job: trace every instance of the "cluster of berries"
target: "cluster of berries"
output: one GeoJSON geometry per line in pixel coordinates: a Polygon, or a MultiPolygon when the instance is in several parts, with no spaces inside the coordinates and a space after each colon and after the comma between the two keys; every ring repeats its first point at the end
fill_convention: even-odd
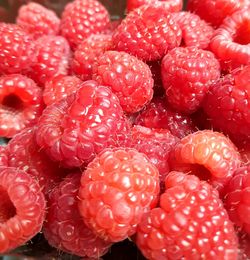
{"type": "Polygon", "coordinates": [[[0,254],[4,254],[26,243],[41,231],[50,246],[67,253],[83,257],[98,258],[106,254],[115,243],[131,239],[146,259],[220,259],[241,260],[250,258],[250,42],[250,4],[248,0],[189,0],[185,12],[182,0],[127,0],[127,13],[124,19],[112,22],[106,7],[96,0],[74,0],[66,5],[60,18],[51,10],[38,3],[30,2],[21,6],[15,23],[0,22],[0,136],[9,139],[7,146],[0,146],[0,254]]]}

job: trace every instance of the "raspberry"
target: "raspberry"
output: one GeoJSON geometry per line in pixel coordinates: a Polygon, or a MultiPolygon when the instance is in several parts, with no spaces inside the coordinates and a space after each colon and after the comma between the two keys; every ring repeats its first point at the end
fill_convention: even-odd
{"type": "Polygon", "coordinates": [[[155,165],[159,172],[160,178],[161,183],[164,183],[165,177],[169,172],[169,168],[168,161],[170,153],[179,139],[171,134],[168,129],[152,129],[137,125],[132,128],[132,145],[131,147],[142,153],[148,156],[150,162],[155,165]]]}
{"type": "Polygon", "coordinates": [[[240,249],[239,255],[239,259],[243,260],[247,260],[250,259],[250,236],[244,232],[240,232],[238,236],[239,236],[239,248],[240,246],[239,251],[240,249]]]}
{"type": "Polygon", "coordinates": [[[237,252],[238,246],[237,237],[233,225],[230,221],[216,190],[215,190],[207,183],[199,180],[197,177],[188,175],[178,172],[171,172],[166,179],[166,191],[161,195],[159,207],[152,210],[144,215],[141,222],[138,226],[136,241],[137,245],[147,259],[157,260],[163,259],[237,259],[237,252]]]}
{"type": "Polygon", "coordinates": [[[186,116],[167,107],[166,102],[163,98],[156,98],[143,109],[138,115],[135,120],[135,124],[141,125],[150,128],[161,128],[170,130],[171,134],[178,137],[178,138],[182,138],[187,135],[195,131],[196,131],[195,127],[190,117],[186,116]]]}
{"type": "Polygon", "coordinates": [[[81,179],[81,185],[79,191],[79,199],[80,197],[79,207],[80,213],[83,217],[85,222],[97,235],[105,240],[113,242],[121,241],[134,234],[144,212],[149,211],[154,205],[158,197],[159,189],[159,178],[158,171],[153,164],[151,164],[145,155],[133,149],[127,149],[117,148],[116,150],[108,149],[99,154],[88,166],[81,179]]]}
{"type": "Polygon", "coordinates": [[[246,166],[240,168],[236,170],[233,177],[230,181],[226,188],[225,204],[225,208],[227,209],[230,219],[238,226],[250,235],[250,196],[249,198],[250,190],[250,166],[246,166]]]}
{"type": "Polygon", "coordinates": [[[25,76],[17,74],[13,74],[11,75],[7,75],[0,77],[0,136],[10,138],[23,129],[30,126],[34,125],[37,121],[43,110],[44,106],[42,99],[42,90],[36,85],[34,81],[25,76]]]}
{"type": "Polygon", "coordinates": [[[240,66],[250,64],[250,17],[250,9],[243,9],[233,14],[225,19],[220,27],[216,30],[212,39],[211,38],[210,47],[211,50],[221,62],[223,70],[229,71],[240,66]]]}
{"type": "Polygon", "coordinates": [[[93,67],[93,79],[97,81],[99,84],[110,87],[113,92],[117,95],[120,101],[121,106],[125,112],[132,113],[137,112],[142,109],[144,105],[148,103],[153,97],[153,80],[151,72],[149,66],[135,57],[131,55],[124,52],[110,51],[106,51],[103,55],[99,56],[99,57],[93,67]]]}
{"type": "Polygon", "coordinates": [[[38,39],[35,43],[37,52],[37,62],[33,65],[28,73],[29,76],[42,87],[44,87],[45,82],[52,77],[59,75],[67,75],[68,73],[69,61],[71,53],[70,52],[70,48],[68,43],[66,39],[60,36],[43,36],[38,39]]]}
{"type": "Polygon", "coordinates": [[[20,27],[18,25],[10,24],[0,23],[0,47],[1,45],[0,52],[0,74],[4,74],[19,73],[24,71],[29,68],[34,61],[35,56],[34,53],[34,45],[31,36],[20,27]]]}
{"type": "Polygon", "coordinates": [[[40,187],[33,178],[24,172],[10,167],[0,167],[0,191],[1,195],[0,208],[0,253],[5,253],[12,249],[13,249],[24,244],[40,231],[45,217],[45,199],[43,194],[40,190],[40,187]]]}
{"type": "Polygon", "coordinates": [[[183,11],[182,12],[174,13],[173,16],[176,22],[180,27],[182,31],[182,37],[183,45],[186,46],[195,46],[201,49],[206,49],[208,46],[213,35],[214,31],[213,27],[199,17],[199,16],[189,12],[183,11]]]}
{"type": "Polygon", "coordinates": [[[172,14],[167,11],[165,7],[159,4],[153,5],[144,5],[129,13],[115,31],[113,35],[113,40],[116,50],[120,51],[124,51],[136,56],[140,59],[147,61],[157,60],[162,58],[168,51],[180,45],[181,41],[181,31],[179,27],[173,19],[172,14]]]}
{"type": "Polygon", "coordinates": [[[120,106],[118,98],[113,94],[109,88],[103,86],[99,86],[97,82],[93,81],[86,81],[78,91],[67,98],[49,106],[45,109],[38,123],[38,127],[36,136],[37,142],[40,146],[45,149],[52,159],[59,161],[65,166],[70,167],[77,167],[87,163],[93,159],[97,153],[101,152],[104,148],[112,146],[122,146],[129,139],[130,129],[130,125],[123,115],[123,111],[120,106]]]}
{"type": "Polygon", "coordinates": [[[60,32],[59,31],[60,20],[54,12],[48,9],[37,3],[32,2],[22,6],[21,7],[18,12],[18,17],[17,15],[16,23],[26,30],[28,32],[33,35],[34,38],[36,39],[42,36],[47,35],[56,35],[60,32]]]}
{"type": "Polygon", "coordinates": [[[87,38],[92,34],[100,33],[109,27],[110,23],[110,20],[108,12],[103,5],[99,2],[95,0],[76,0],[66,6],[62,14],[61,23],[61,35],[65,37],[69,42],[73,50],[80,43],[87,38]]]}
{"type": "Polygon", "coordinates": [[[78,78],[75,76],[67,76],[59,75],[54,77],[47,81],[46,81],[44,90],[43,94],[43,98],[46,105],[50,105],[53,103],[55,103],[77,91],[81,86],[82,85],[82,81],[78,78]]]}
{"type": "Polygon", "coordinates": [[[170,12],[179,12],[182,8],[183,4],[182,0],[164,0],[160,1],[156,0],[127,0],[127,11],[129,12],[143,5],[148,4],[152,4],[159,3],[163,4],[167,11],[168,10],[170,12]]]}
{"type": "Polygon", "coordinates": [[[218,27],[223,22],[224,18],[231,15],[232,14],[236,11],[245,7],[249,5],[249,1],[247,0],[229,0],[231,1],[225,0],[202,0],[204,1],[196,0],[188,0],[187,9],[192,12],[196,13],[201,19],[203,19],[214,26],[214,27],[218,27]]]}
{"type": "Polygon", "coordinates": [[[220,77],[220,67],[219,63],[211,52],[204,50],[198,49],[195,47],[180,47],[172,50],[162,59],[162,67],[161,69],[163,85],[166,91],[167,100],[172,107],[181,112],[190,114],[196,111],[201,105],[201,103],[209,89],[211,84],[220,77]]]}
{"type": "Polygon", "coordinates": [[[113,44],[112,41],[112,36],[103,34],[97,35],[94,34],[84,40],[78,45],[73,57],[71,68],[72,72],[83,80],[91,80],[92,78],[92,70],[93,64],[97,61],[98,57],[106,51],[111,49],[113,44]]]}
{"type": "Polygon", "coordinates": [[[98,258],[106,253],[111,245],[111,243],[103,241],[99,238],[84,224],[83,220],[78,211],[78,200],[77,196],[80,183],[81,174],[77,172],[73,174],[68,175],[50,194],[48,202],[48,208],[49,208],[45,224],[43,229],[45,237],[51,246],[55,247],[59,250],[83,257],[87,256],[88,257],[98,258]]]}
{"type": "Polygon", "coordinates": [[[224,186],[230,179],[232,177],[235,170],[240,167],[241,163],[240,156],[235,146],[227,137],[220,133],[209,130],[205,130],[201,131],[198,131],[183,138],[175,147],[171,155],[170,166],[172,170],[179,170],[192,173],[199,176],[200,178],[208,181],[222,193],[224,186]]]}
{"type": "Polygon", "coordinates": [[[7,145],[6,150],[8,157],[7,166],[18,168],[18,169],[24,171],[36,179],[39,183],[42,190],[46,195],[55,185],[55,183],[58,183],[65,174],[62,169],[60,169],[58,163],[52,162],[42,149],[36,144],[35,139],[35,132],[33,128],[29,128],[24,130],[20,133],[14,136],[7,145]]]}
{"type": "Polygon", "coordinates": [[[211,119],[212,124],[215,129],[221,129],[225,134],[229,134],[231,138],[235,140],[244,139],[250,139],[250,111],[249,113],[250,105],[250,95],[249,93],[250,89],[249,80],[250,66],[246,66],[237,69],[233,71],[229,74],[219,80],[211,86],[209,91],[204,101],[203,106],[204,110],[211,119]]]}

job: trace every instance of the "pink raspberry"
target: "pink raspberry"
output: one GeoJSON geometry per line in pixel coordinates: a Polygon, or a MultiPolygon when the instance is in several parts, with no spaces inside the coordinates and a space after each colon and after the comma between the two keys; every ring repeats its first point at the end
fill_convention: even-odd
{"type": "Polygon", "coordinates": [[[99,154],[88,166],[81,178],[81,185],[79,191],[79,199],[80,197],[79,207],[80,213],[83,217],[85,222],[97,235],[105,240],[113,242],[121,241],[134,234],[144,212],[149,211],[151,207],[155,206],[159,191],[159,176],[158,171],[152,163],[150,163],[146,156],[133,149],[126,149],[119,148],[115,149],[108,149],[99,154]]]}
{"type": "Polygon", "coordinates": [[[112,36],[107,34],[94,34],[89,37],[81,42],[77,47],[74,53],[73,59],[72,60],[71,69],[73,73],[83,80],[91,80],[93,72],[92,73],[93,64],[97,61],[98,57],[106,51],[111,49],[113,44],[112,41],[112,36]]]}
{"type": "Polygon", "coordinates": [[[19,74],[13,74],[0,77],[0,136],[10,138],[25,128],[35,125],[44,108],[42,97],[42,90],[36,85],[34,81],[27,77],[19,74]]]}
{"type": "Polygon", "coordinates": [[[201,181],[196,177],[192,175],[188,175],[178,172],[171,172],[167,177],[165,182],[166,186],[166,191],[161,195],[159,206],[144,215],[138,227],[136,238],[136,244],[147,259],[157,260],[162,259],[229,259],[236,260],[238,255],[238,243],[236,234],[233,225],[230,221],[216,190],[213,189],[208,183],[201,181]]]}
{"type": "Polygon", "coordinates": [[[51,246],[55,247],[59,250],[83,257],[95,258],[100,257],[106,253],[111,245],[111,242],[106,242],[95,235],[84,223],[78,209],[78,191],[80,186],[81,172],[77,173],[71,174],[66,177],[50,194],[48,202],[48,212],[43,230],[45,237],[51,246]]]}
{"type": "Polygon", "coordinates": [[[155,129],[161,128],[170,130],[171,134],[178,137],[178,138],[182,138],[187,135],[197,130],[190,117],[182,114],[171,109],[167,106],[164,98],[155,98],[152,102],[147,105],[137,116],[135,119],[135,124],[141,125],[150,128],[157,128],[155,129]]]}
{"type": "Polygon", "coordinates": [[[80,79],[75,76],[69,76],[59,75],[54,77],[47,81],[46,80],[45,87],[43,93],[43,99],[46,105],[50,105],[57,102],[66,97],[74,93],[81,87],[82,83],[80,79]]]}
{"type": "Polygon", "coordinates": [[[250,64],[250,17],[250,9],[244,9],[234,13],[226,18],[221,25],[215,32],[213,38],[211,39],[210,46],[211,51],[213,52],[220,61],[224,70],[229,71],[240,66],[250,64]]]}
{"type": "Polygon", "coordinates": [[[198,49],[195,47],[180,47],[172,50],[163,58],[161,68],[163,85],[166,90],[166,96],[169,103],[172,107],[181,112],[189,114],[194,112],[200,108],[202,102],[209,89],[210,85],[220,77],[220,66],[218,61],[211,52],[204,50],[198,49]]]}
{"type": "Polygon", "coordinates": [[[98,1],[94,0],[75,0],[68,4],[67,4],[62,14],[61,23],[61,35],[65,37],[69,42],[73,49],[77,47],[77,45],[87,38],[92,34],[100,33],[109,27],[110,23],[110,18],[108,12],[104,6],[98,1]]]}
{"type": "Polygon", "coordinates": [[[182,37],[183,45],[188,47],[189,46],[195,46],[201,49],[206,49],[208,46],[210,42],[213,35],[214,31],[213,27],[203,20],[197,15],[186,11],[181,11],[183,12],[174,13],[173,16],[176,22],[180,27],[182,31],[182,37]]]}
{"type": "Polygon", "coordinates": [[[113,35],[113,40],[116,51],[125,51],[143,60],[148,61],[161,59],[168,51],[180,45],[181,41],[181,30],[173,18],[172,14],[168,12],[164,6],[159,4],[153,5],[144,5],[129,13],[115,31],[113,35]]]}
{"type": "Polygon", "coordinates": [[[0,191],[1,195],[0,206],[0,223],[1,221],[0,230],[0,253],[6,253],[11,250],[26,243],[41,230],[45,215],[45,208],[46,206],[45,199],[40,187],[34,179],[23,171],[10,167],[0,167],[0,191]]]}
{"type": "Polygon", "coordinates": [[[135,57],[129,54],[124,52],[110,51],[106,51],[103,55],[99,56],[96,63],[93,66],[93,79],[97,81],[99,84],[110,87],[113,92],[117,95],[120,101],[121,106],[125,112],[129,113],[133,113],[137,112],[143,108],[147,103],[149,103],[153,96],[153,80],[151,72],[149,66],[135,57]]]}
{"type": "Polygon", "coordinates": [[[44,148],[51,158],[60,162],[65,166],[70,167],[77,167],[87,163],[93,159],[97,154],[107,147],[114,146],[124,146],[130,135],[130,126],[124,115],[117,96],[108,88],[100,85],[94,81],[86,81],[78,91],[67,98],[62,100],[47,107],[40,118],[37,127],[36,136],[37,142],[40,147],[44,148]]]}
{"type": "Polygon", "coordinates": [[[57,35],[59,32],[60,19],[59,19],[54,11],[48,9],[37,3],[31,2],[26,5],[21,6],[21,7],[18,12],[18,15],[16,19],[16,23],[26,30],[28,32],[33,35],[34,38],[36,39],[42,36],[47,35],[57,35]]]}
{"type": "Polygon", "coordinates": [[[0,23],[0,47],[1,45],[0,52],[0,74],[7,74],[24,72],[26,70],[31,66],[35,59],[34,45],[32,37],[18,25],[2,23],[0,23]]]}

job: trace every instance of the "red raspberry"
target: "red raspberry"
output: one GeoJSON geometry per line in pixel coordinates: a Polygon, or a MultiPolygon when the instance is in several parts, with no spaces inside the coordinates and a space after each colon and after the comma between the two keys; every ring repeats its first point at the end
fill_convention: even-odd
{"type": "Polygon", "coordinates": [[[250,139],[250,89],[249,80],[250,66],[245,66],[247,67],[242,67],[235,70],[231,73],[222,78],[210,87],[210,89],[204,101],[203,105],[204,109],[207,114],[211,119],[212,124],[214,128],[223,130],[223,132],[230,135],[234,139],[239,141],[239,139],[250,139]]]}
{"type": "Polygon", "coordinates": [[[180,47],[172,50],[163,58],[162,63],[162,69],[161,69],[163,85],[166,91],[167,100],[172,107],[181,112],[188,113],[194,113],[201,105],[201,103],[209,89],[211,84],[220,77],[220,67],[219,63],[212,53],[208,51],[199,49],[195,47],[180,47]]]}
{"type": "Polygon", "coordinates": [[[168,161],[170,153],[176,144],[179,139],[171,134],[168,129],[152,129],[137,125],[132,128],[132,143],[131,147],[144,154],[148,157],[150,162],[156,166],[159,171],[160,179],[161,183],[164,183],[165,177],[169,172],[169,168],[168,161]]]}
{"type": "Polygon", "coordinates": [[[59,32],[60,19],[57,16],[55,12],[48,9],[37,3],[31,2],[26,5],[21,6],[21,7],[18,12],[18,17],[17,15],[16,23],[26,30],[28,32],[33,35],[34,38],[36,39],[42,36],[47,35],[57,35],[59,32]]]}
{"type": "Polygon", "coordinates": [[[181,0],[164,0],[160,1],[156,0],[127,0],[127,11],[129,12],[143,5],[148,4],[152,4],[159,3],[164,4],[164,7],[170,12],[178,12],[182,9],[183,3],[183,1],[181,0]]]}
{"type": "Polygon", "coordinates": [[[65,37],[69,42],[72,48],[74,48],[85,39],[87,38],[92,34],[100,33],[109,27],[110,24],[110,20],[108,12],[104,6],[98,1],[94,0],[76,0],[66,6],[62,14],[61,25],[61,35],[65,37]]]}
{"type": "Polygon", "coordinates": [[[99,84],[110,87],[113,92],[117,95],[120,101],[121,106],[125,112],[132,113],[137,112],[142,109],[144,105],[148,103],[152,99],[153,95],[153,84],[154,84],[151,72],[149,66],[135,57],[131,55],[124,52],[110,51],[106,51],[103,55],[99,56],[99,57],[93,67],[93,79],[97,81],[99,84]]]}
{"type": "Polygon", "coordinates": [[[175,147],[171,155],[170,166],[172,170],[178,170],[192,173],[198,176],[202,179],[207,180],[214,186],[222,192],[225,184],[229,181],[236,169],[240,167],[241,163],[241,159],[236,147],[234,145],[227,137],[220,133],[209,130],[204,130],[202,131],[198,131],[183,138],[175,147]]]}
{"type": "Polygon", "coordinates": [[[159,128],[168,129],[175,136],[182,138],[187,135],[195,131],[196,131],[195,127],[190,117],[182,114],[171,109],[167,107],[165,99],[161,98],[156,98],[143,109],[135,119],[135,124],[141,125],[150,128],[159,128]]]}
{"type": "Polygon", "coordinates": [[[35,133],[33,128],[29,128],[24,130],[20,133],[16,135],[11,139],[6,148],[6,151],[8,155],[8,166],[14,167],[24,171],[36,179],[39,183],[41,188],[45,193],[49,193],[51,189],[55,186],[55,183],[58,183],[62,178],[65,175],[63,170],[58,167],[60,166],[56,163],[51,161],[50,159],[45,153],[36,143],[34,133],[35,133]]]}
{"type": "Polygon", "coordinates": [[[144,212],[149,211],[156,203],[159,191],[159,176],[158,171],[153,164],[151,164],[145,155],[133,149],[127,149],[117,148],[116,150],[108,149],[99,154],[88,166],[81,179],[81,185],[79,191],[79,199],[80,197],[79,207],[80,213],[83,217],[85,222],[99,237],[112,242],[116,242],[121,241],[134,234],[144,212]]]}
{"type": "Polygon", "coordinates": [[[250,191],[250,166],[240,168],[236,170],[233,177],[229,183],[226,187],[225,206],[228,212],[230,218],[235,224],[241,228],[250,235],[250,195],[249,197],[250,191]]]}
{"type": "Polygon", "coordinates": [[[239,255],[239,259],[244,260],[249,260],[250,258],[250,236],[244,232],[240,232],[238,236],[239,238],[239,248],[240,246],[239,251],[240,249],[239,255]]]}
{"type": "Polygon", "coordinates": [[[249,5],[249,1],[247,0],[202,0],[204,1],[196,0],[188,0],[187,5],[187,9],[192,12],[196,13],[201,19],[203,19],[214,26],[214,27],[218,27],[223,22],[224,18],[225,18],[233,13],[238,10],[249,5]]]}
{"type": "Polygon", "coordinates": [[[175,22],[171,13],[170,14],[163,5],[156,4],[154,5],[144,5],[136,9],[127,15],[127,16],[118,27],[113,34],[113,40],[116,50],[120,51],[124,51],[136,56],[140,59],[147,61],[156,60],[160,59],[170,50],[180,45],[181,41],[181,31],[179,27],[175,22]]]}
{"type": "Polygon", "coordinates": [[[94,34],[84,40],[78,45],[73,57],[71,68],[72,72],[83,80],[88,80],[92,79],[92,70],[93,64],[97,61],[98,57],[106,51],[111,49],[113,44],[112,41],[112,36],[110,35],[102,34],[96,35],[94,34]]]}
{"type": "Polygon", "coordinates": [[[6,146],[0,145],[0,166],[8,166],[8,160],[9,158],[7,153],[6,146]]]}
{"type": "Polygon", "coordinates": [[[213,35],[214,31],[213,27],[199,17],[199,16],[189,12],[183,11],[182,12],[174,13],[173,16],[176,22],[180,27],[182,31],[182,37],[183,45],[186,46],[195,46],[201,49],[206,49],[208,46],[213,35]]]}
{"type": "Polygon", "coordinates": [[[0,253],[5,253],[15,248],[24,244],[40,231],[45,217],[45,199],[43,194],[40,190],[40,187],[33,178],[24,172],[10,167],[0,167],[0,191],[1,195],[0,206],[0,253]]]}
{"type": "Polygon", "coordinates": [[[66,39],[60,36],[43,36],[38,39],[35,43],[37,52],[37,59],[36,63],[32,66],[30,71],[28,73],[29,76],[42,87],[44,87],[45,82],[52,77],[59,75],[68,75],[69,60],[71,54],[69,45],[66,39]]]}
{"type": "Polygon", "coordinates": [[[0,136],[9,138],[12,137],[23,129],[30,126],[34,125],[37,121],[43,110],[44,106],[42,99],[42,90],[36,85],[34,81],[25,76],[17,74],[13,74],[11,75],[7,75],[0,77],[0,136]]]}
{"type": "Polygon", "coordinates": [[[230,221],[216,190],[213,189],[210,185],[205,182],[201,181],[196,177],[177,172],[171,172],[166,179],[166,191],[161,195],[159,207],[152,210],[144,215],[142,220],[138,227],[136,241],[137,245],[147,259],[157,260],[162,259],[229,259],[236,260],[238,246],[237,237],[233,225],[230,221]]]}
{"type": "Polygon", "coordinates": [[[99,86],[96,81],[86,81],[78,91],[67,98],[49,106],[45,109],[39,121],[36,138],[39,145],[46,150],[52,159],[59,161],[64,165],[68,167],[77,167],[92,160],[97,153],[101,152],[104,148],[112,146],[122,146],[128,140],[130,132],[130,125],[123,115],[123,111],[120,106],[118,98],[113,94],[109,88],[103,86],[99,86]]]}
{"type": "Polygon", "coordinates": [[[82,81],[78,78],[75,76],[67,76],[59,75],[55,77],[54,77],[47,81],[46,81],[44,90],[43,94],[43,98],[46,105],[50,105],[53,103],[55,103],[77,91],[81,86],[82,85],[82,81]]]}
{"type": "Polygon", "coordinates": [[[220,27],[216,30],[214,35],[210,43],[210,48],[211,50],[221,62],[222,66],[224,70],[230,71],[235,68],[244,65],[250,64],[250,17],[250,9],[243,9],[233,14],[225,19],[220,27]]]}
{"type": "Polygon", "coordinates": [[[17,25],[11,24],[0,23],[0,47],[1,45],[0,52],[0,74],[4,74],[19,73],[24,71],[29,68],[34,61],[35,57],[34,52],[34,44],[30,35],[17,25]]]}
{"type": "Polygon", "coordinates": [[[84,223],[82,218],[79,213],[78,206],[78,200],[77,196],[80,185],[81,173],[74,173],[76,174],[71,174],[64,179],[50,194],[48,202],[48,208],[49,208],[43,230],[45,237],[51,246],[55,247],[59,250],[83,257],[88,256],[86,257],[93,258],[100,257],[106,253],[111,245],[111,243],[103,241],[94,234],[84,223]]]}

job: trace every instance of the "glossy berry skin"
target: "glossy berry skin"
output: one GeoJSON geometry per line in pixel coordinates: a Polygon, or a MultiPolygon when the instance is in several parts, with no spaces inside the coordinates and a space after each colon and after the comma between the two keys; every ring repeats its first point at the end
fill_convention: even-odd
{"type": "Polygon", "coordinates": [[[28,32],[36,39],[42,36],[47,35],[57,35],[59,32],[60,19],[59,19],[54,11],[48,9],[37,3],[31,2],[26,5],[21,6],[18,12],[18,15],[16,19],[16,23],[22,27],[22,28],[28,32]]]}
{"type": "Polygon", "coordinates": [[[68,4],[67,4],[62,14],[60,30],[61,30],[61,35],[65,37],[69,42],[71,46],[74,50],[80,42],[81,43],[84,39],[88,38],[91,34],[95,34],[100,33],[109,27],[110,23],[110,18],[108,12],[104,6],[100,2],[96,0],[76,0],[68,4]]]}
{"type": "Polygon", "coordinates": [[[248,6],[250,1],[246,0],[229,0],[231,1],[225,0],[206,0],[202,1],[198,0],[188,0],[187,5],[187,9],[191,12],[196,13],[199,17],[215,27],[216,27],[220,26],[224,19],[228,16],[229,16],[238,10],[248,6]]]}
{"type": "Polygon", "coordinates": [[[0,166],[6,166],[7,168],[8,164],[8,160],[9,158],[6,148],[6,146],[0,145],[0,166]]]}
{"type": "Polygon", "coordinates": [[[163,85],[166,91],[166,96],[170,105],[177,110],[184,113],[190,114],[196,111],[201,107],[201,103],[209,89],[210,85],[220,77],[220,66],[218,61],[211,52],[205,50],[201,50],[195,47],[179,47],[172,50],[162,59],[161,72],[163,85]]]}
{"type": "Polygon", "coordinates": [[[34,81],[27,77],[19,74],[11,74],[0,77],[0,136],[10,138],[23,129],[31,126],[35,125],[44,108],[42,97],[42,90],[36,85],[34,81]]]}
{"type": "Polygon", "coordinates": [[[110,51],[106,51],[103,55],[99,56],[96,63],[93,66],[93,79],[97,81],[99,84],[110,87],[113,92],[117,95],[120,101],[121,106],[125,112],[130,113],[134,113],[139,111],[148,103],[149,103],[153,96],[153,86],[154,82],[152,76],[151,70],[147,64],[133,56],[129,54],[124,52],[110,51]]]}
{"type": "Polygon", "coordinates": [[[113,35],[113,39],[115,50],[120,51],[124,51],[129,53],[144,61],[149,61],[161,59],[168,51],[180,45],[181,41],[181,31],[179,27],[175,22],[171,14],[165,9],[163,5],[156,4],[154,5],[144,5],[136,9],[128,14],[115,31],[113,35]]]}
{"type": "Polygon", "coordinates": [[[112,36],[108,34],[93,34],[86,39],[81,42],[77,47],[74,53],[71,65],[71,69],[73,73],[83,80],[90,80],[92,79],[93,69],[93,65],[98,59],[98,57],[106,51],[111,49],[113,45],[112,40],[112,36]]]}
{"type": "Polygon", "coordinates": [[[250,166],[245,166],[236,170],[233,177],[230,181],[226,188],[226,194],[224,203],[230,218],[234,223],[249,235],[250,233],[250,199],[249,195],[250,191],[250,166]]]}
{"type": "Polygon", "coordinates": [[[59,101],[64,98],[74,93],[81,87],[82,83],[81,79],[75,76],[69,76],[59,75],[54,77],[47,81],[46,80],[45,87],[43,93],[43,98],[44,102],[46,105],[50,105],[59,101]]]}
{"type": "Polygon", "coordinates": [[[88,166],[81,178],[81,184],[78,195],[80,199],[79,206],[80,213],[83,217],[85,222],[97,235],[105,240],[113,242],[121,241],[134,234],[144,212],[149,211],[157,202],[159,190],[159,176],[158,171],[152,163],[150,163],[146,156],[133,149],[118,148],[116,149],[108,149],[99,154],[88,166]]]}
{"type": "Polygon", "coordinates": [[[45,209],[46,205],[44,196],[40,189],[40,187],[34,179],[23,171],[10,167],[0,167],[0,190],[1,194],[0,213],[0,253],[6,253],[11,250],[26,243],[41,230],[45,215],[45,209]]]}
{"type": "Polygon", "coordinates": [[[194,46],[198,47],[196,48],[204,49],[208,48],[211,39],[213,35],[214,31],[213,27],[209,25],[206,21],[202,20],[198,15],[185,11],[181,11],[183,12],[174,13],[173,16],[176,22],[180,27],[182,31],[182,37],[183,47],[194,46]]]}
{"type": "Polygon", "coordinates": [[[233,225],[230,221],[216,190],[211,187],[208,183],[201,181],[196,177],[192,175],[188,175],[178,172],[171,172],[167,177],[165,182],[166,188],[165,193],[161,194],[159,207],[153,209],[144,215],[141,222],[138,226],[136,241],[137,246],[146,258],[154,260],[163,259],[228,259],[237,260],[238,245],[237,238],[233,225]]]}
{"type": "Polygon", "coordinates": [[[37,126],[36,139],[40,147],[44,148],[52,159],[58,161],[63,165],[69,167],[77,167],[86,164],[90,161],[100,152],[106,147],[123,146],[129,138],[130,134],[130,126],[128,122],[125,118],[117,96],[113,94],[109,88],[99,85],[94,81],[86,81],[78,91],[67,98],[62,100],[47,107],[40,118],[37,126]]]}
{"type": "Polygon", "coordinates": [[[63,169],[59,167],[58,163],[51,161],[47,155],[37,144],[35,140],[35,132],[34,128],[28,128],[15,135],[9,142],[6,148],[6,152],[8,156],[8,166],[17,168],[20,170],[24,171],[31,176],[38,182],[40,186],[42,191],[47,195],[55,185],[63,178],[65,174],[63,169]]]}
{"type": "Polygon", "coordinates": [[[250,64],[250,17],[250,9],[244,9],[234,13],[226,18],[221,25],[215,32],[213,38],[211,39],[210,46],[211,51],[213,52],[220,61],[223,69],[230,72],[233,69],[245,65],[250,64]]]}
{"type": "Polygon", "coordinates": [[[136,116],[135,120],[135,124],[141,125],[150,128],[154,128],[158,129],[161,128],[170,130],[171,134],[179,138],[182,138],[187,135],[197,130],[194,125],[190,117],[182,114],[171,109],[166,103],[165,98],[161,98],[157,97],[157,98],[153,99],[151,103],[150,103],[136,116]]]}
{"type": "Polygon", "coordinates": [[[250,129],[250,114],[249,110],[250,106],[249,104],[250,98],[249,90],[250,92],[249,84],[249,80],[250,66],[247,66],[236,69],[229,74],[219,80],[211,86],[209,91],[204,101],[203,106],[204,110],[211,119],[211,122],[214,128],[222,130],[225,134],[229,134],[232,139],[239,141],[244,139],[249,141],[250,135],[249,133],[250,129]]]}
{"type": "Polygon", "coordinates": [[[129,12],[143,5],[148,4],[152,4],[159,3],[163,5],[169,12],[179,12],[182,8],[183,4],[182,0],[165,0],[161,1],[155,0],[127,0],[127,11],[129,12]]]}
{"type": "Polygon", "coordinates": [[[203,179],[211,183],[217,189],[222,192],[225,185],[232,177],[235,170],[241,166],[241,159],[236,147],[234,145],[229,138],[218,132],[215,132],[211,130],[202,130],[191,134],[183,138],[175,147],[172,153],[170,161],[170,166],[172,170],[178,170],[194,174],[203,179]]]}
{"type": "Polygon", "coordinates": [[[19,26],[14,24],[0,23],[0,44],[1,48],[0,49],[0,74],[6,74],[19,73],[23,72],[31,66],[35,59],[34,50],[34,46],[32,37],[19,26]]]}
{"type": "Polygon", "coordinates": [[[28,73],[29,77],[31,77],[40,87],[44,88],[44,83],[52,77],[59,75],[68,75],[69,61],[71,54],[69,45],[66,39],[60,36],[44,36],[35,41],[35,46],[37,55],[37,59],[30,69],[28,73]]]}
{"type": "Polygon", "coordinates": [[[50,245],[58,250],[83,257],[95,258],[100,257],[106,253],[111,245],[111,242],[106,242],[96,236],[84,223],[82,218],[79,213],[78,206],[78,190],[80,186],[81,172],[77,172],[67,176],[49,195],[48,204],[48,213],[46,217],[46,221],[43,228],[43,232],[46,239],[50,245]]]}

